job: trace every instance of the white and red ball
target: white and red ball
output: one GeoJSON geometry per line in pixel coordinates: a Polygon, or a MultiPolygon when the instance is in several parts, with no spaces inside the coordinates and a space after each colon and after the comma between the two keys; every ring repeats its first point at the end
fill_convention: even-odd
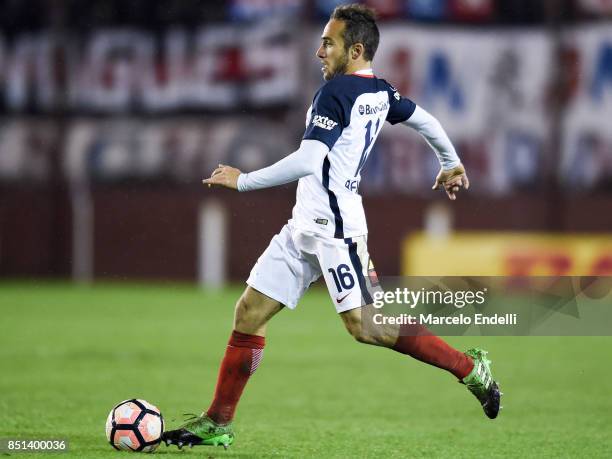
{"type": "Polygon", "coordinates": [[[144,400],[138,399],[131,399],[123,401],[114,407],[109,413],[106,424],[106,435],[109,442],[115,449],[142,452],[153,452],[159,445],[161,436],[164,429],[164,423],[162,415],[158,408],[144,400]]]}

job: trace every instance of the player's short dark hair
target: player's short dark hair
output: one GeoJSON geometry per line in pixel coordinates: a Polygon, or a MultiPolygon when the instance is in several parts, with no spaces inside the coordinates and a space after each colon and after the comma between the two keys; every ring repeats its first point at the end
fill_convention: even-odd
{"type": "Polygon", "coordinates": [[[368,61],[372,61],[378,47],[379,41],[379,31],[376,22],[376,13],[371,9],[363,5],[355,4],[336,6],[329,19],[339,20],[345,22],[345,29],[343,35],[346,50],[356,43],[362,43],[364,47],[364,58],[368,61]]]}

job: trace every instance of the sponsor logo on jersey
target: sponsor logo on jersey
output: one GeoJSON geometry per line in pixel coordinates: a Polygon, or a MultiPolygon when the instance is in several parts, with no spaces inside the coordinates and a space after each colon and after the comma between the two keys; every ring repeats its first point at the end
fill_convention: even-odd
{"type": "Polygon", "coordinates": [[[337,297],[336,300],[338,304],[342,303],[342,301],[348,297],[352,292],[352,291],[341,297],[337,297]]]}
{"type": "Polygon", "coordinates": [[[319,127],[326,130],[332,130],[338,123],[325,116],[319,115],[314,115],[313,119],[312,120],[312,124],[317,127],[319,127]]]}
{"type": "Polygon", "coordinates": [[[327,225],[328,223],[328,219],[321,218],[318,218],[314,219],[314,222],[321,225],[327,225]]]}
{"type": "Polygon", "coordinates": [[[391,90],[394,92],[394,98],[399,101],[401,98],[401,96],[399,92],[396,88],[391,85],[389,85],[391,90]]]}
{"type": "Polygon", "coordinates": [[[377,113],[388,109],[389,105],[387,101],[382,101],[376,105],[372,106],[368,104],[364,105],[359,105],[358,110],[360,115],[372,115],[377,113]]]}
{"type": "Polygon", "coordinates": [[[359,181],[357,180],[347,180],[345,183],[345,188],[352,192],[355,192],[355,194],[358,190],[359,185],[359,181]]]}

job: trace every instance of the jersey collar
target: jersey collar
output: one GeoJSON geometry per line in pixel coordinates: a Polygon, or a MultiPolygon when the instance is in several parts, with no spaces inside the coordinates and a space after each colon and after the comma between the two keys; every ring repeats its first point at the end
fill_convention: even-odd
{"type": "Polygon", "coordinates": [[[353,75],[366,78],[374,78],[373,69],[369,68],[371,69],[365,69],[359,70],[351,74],[353,75]]]}

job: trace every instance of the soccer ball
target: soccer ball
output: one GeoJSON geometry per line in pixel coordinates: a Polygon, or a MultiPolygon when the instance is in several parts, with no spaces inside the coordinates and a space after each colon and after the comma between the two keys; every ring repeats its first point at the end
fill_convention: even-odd
{"type": "Polygon", "coordinates": [[[138,399],[129,399],[121,402],[112,409],[109,414],[106,423],[106,435],[109,442],[115,449],[143,452],[152,452],[160,445],[160,438],[164,428],[164,422],[160,410],[155,406],[144,400],[138,399]]]}

